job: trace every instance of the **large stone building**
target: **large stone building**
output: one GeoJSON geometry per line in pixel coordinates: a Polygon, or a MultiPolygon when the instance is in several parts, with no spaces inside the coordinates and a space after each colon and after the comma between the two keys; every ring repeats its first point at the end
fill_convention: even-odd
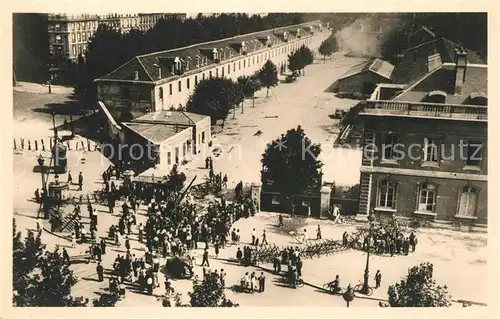
{"type": "Polygon", "coordinates": [[[467,53],[457,50],[454,63],[438,63],[433,69],[400,93],[391,86],[379,85],[357,117],[363,132],[363,155],[360,179],[360,193],[359,214],[366,215],[373,211],[377,215],[390,217],[394,215],[422,219],[430,219],[446,224],[469,228],[487,222],[487,65],[471,64],[467,59],[467,53]],[[388,99],[382,97],[393,96],[395,92],[395,97],[388,99]]]}
{"type": "Polygon", "coordinates": [[[49,48],[51,59],[50,63],[51,67],[50,69],[51,77],[54,82],[63,81],[64,75],[68,67],[68,62],[76,62],[80,54],[84,56],[90,39],[95,32],[100,24],[105,24],[109,27],[121,33],[127,33],[134,29],[139,30],[146,31],[150,29],[161,19],[177,18],[184,19],[186,15],[182,14],[150,13],[143,14],[48,14],[47,25],[49,36],[49,48]]]}
{"type": "Polygon", "coordinates": [[[137,56],[107,75],[95,80],[98,90],[98,100],[103,102],[115,115],[121,111],[131,111],[139,114],[154,111],[175,109],[186,104],[197,83],[204,79],[214,77],[226,77],[235,80],[242,75],[250,75],[262,67],[266,61],[270,60],[280,67],[287,63],[287,55],[301,46],[305,45],[314,50],[331,34],[327,25],[323,24],[319,21],[315,21],[276,29],[263,31],[189,46],[182,48],[137,56]]]}

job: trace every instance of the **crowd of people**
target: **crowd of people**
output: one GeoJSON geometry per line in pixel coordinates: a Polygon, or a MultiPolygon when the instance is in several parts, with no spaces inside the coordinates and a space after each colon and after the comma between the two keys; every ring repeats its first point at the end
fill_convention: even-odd
{"type": "Polygon", "coordinates": [[[407,255],[411,252],[415,252],[416,247],[418,240],[414,232],[411,232],[407,237],[399,227],[391,226],[381,226],[371,231],[371,236],[365,236],[363,242],[363,249],[366,250],[369,245],[378,254],[390,254],[391,257],[397,254],[407,255]]]}

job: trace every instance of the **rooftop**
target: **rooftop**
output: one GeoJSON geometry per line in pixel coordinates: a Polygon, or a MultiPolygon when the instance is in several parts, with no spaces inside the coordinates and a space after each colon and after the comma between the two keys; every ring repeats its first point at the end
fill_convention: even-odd
{"type": "Polygon", "coordinates": [[[467,104],[472,93],[478,93],[487,94],[487,65],[468,64],[467,66],[464,84],[462,88],[462,93],[459,95],[454,94],[455,88],[455,63],[444,63],[441,67],[426,75],[420,80],[399,95],[393,100],[398,101],[423,102],[429,93],[433,91],[443,91],[446,95],[445,104],[467,104]]]}
{"type": "Polygon", "coordinates": [[[210,53],[216,48],[222,52],[226,53],[226,60],[241,55],[238,46],[245,41],[246,52],[249,53],[263,49],[266,45],[261,40],[269,35],[274,44],[283,43],[285,40],[278,36],[280,33],[287,32],[288,39],[292,40],[297,38],[289,31],[296,31],[300,29],[300,35],[310,35],[310,27],[317,27],[321,25],[321,21],[315,21],[252,33],[214,41],[196,44],[186,47],[136,56],[124,64],[108,74],[95,81],[112,81],[149,82],[153,83],[164,79],[178,77],[167,67],[163,68],[160,60],[170,59],[178,57],[183,61],[189,61],[189,69],[185,72],[191,72],[206,66],[196,66],[197,58],[207,57],[207,65],[212,65],[216,63],[212,58],[210,53]],[[161,78],[159,77],[158,66],[161,67],[161,78]]]}
{"type": "Polygon", "coordinates": [[[178,133],[185,129],[179,129],[174,126],[144,123],[137,123],[129,122],[127,123],[122,123],[122,125],[128,128],[149,141],[154,144],[157,145],[161,144],[178,133]]]}
{"type": "Polygon", "coordinates": [[[209,116],[189,112],[177,111],[171,111],[161,110],[163,111],[151,112],[139,117],[134,119],[132,122],[136,123],[155,124],[153,123],[164,124],[192,125],[193,125],[208,117],[209,116]]]}
{"type": "Polygon", "coordinates": [[[343,79],[368,71],[372,72],[378,75],[387,79],[390,79],[394,69],[393,65],[387,62],[377,58],[357,65],[350,68],[347,72],[342,75],[339,79],[343,79]]]}

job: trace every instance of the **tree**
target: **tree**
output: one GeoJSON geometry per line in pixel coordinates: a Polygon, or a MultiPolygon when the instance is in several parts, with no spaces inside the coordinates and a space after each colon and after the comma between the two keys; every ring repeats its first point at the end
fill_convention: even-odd
{"type": "Polygon", "coordinates": [[[324,56],[324,63],[326,60],[327,55],[328,57],[332,55],[336,50],[337,52],[337,46],[336,48],[337,43],[335,37],[329,37],[328,39],[324,40],[321,44],[318,49],[319,53],[324,56]]]}
{"type": "Polygon", "coordinates": [[[297,53],[299,57],[300,65],[303,72],[305,75],[305,67],[308,65],[312,64],[314,61],[314,56],[312,52],[309,48],[304,45],[303,45],[298,49],[297,53]]]}
{"type": "Polygon", "coordinates": [[[289,130],[279,138],[272,143],[268,145],[261,159],[263,170],[261,177],[263,185],[273,180],[273,186],[275,191],[280,193],[282,198],[289,203],[292,196],[303,193],[312,189],[316,190],[321,184],[321,168],[323,164],[318,159],[321,149],[320,144],[314,144],[305,134],[304,130],[299,126],[295,129],[289,130]]]}
{"type": "MultiPolygon", "coordinates": [[[[258,73],[255,74],[251,76],[242,76],[238,77],[237,82],[239,87],[242,92],[244,97],[247,98],[252,97],[253,103],[253,108],[255,105],[255,91],[256,93],[259,89],[260,91],[261,86],[258,75],[258,73]]],[[[242,114],[243,112],[243,100],[242,102],[242,114]]]]}
{"type": "Polygon", "coordinates": [[[433,278],[433,265],[427,262],[413,267],[408,270],[408,274],[406,278],[388,288],[388,293],[389,297],[388,301],[390,307],[448,307],[451,305],[450,300],[450,296],[447,291],[447,286],[438,286],[433,278]]]}
{"type": "Polygon", "coordinates": [[[219,120],[223,120],[223,126],[231,108],[240,103],[242,98],[240,89],[237,86],[232,80],[224,78],[213,78],[200,81],[195,88],[194,92],[190,97],[186,109],[187,111],[210,116],[213,124],[214,124],[219,120]]]}
{"type": "Polygon", "coordinates": [[[198,277],[195,277],[193,283],[193,291],[188,293],[190,297],[190,305],[193,307],[238,307],[239,305],[235,303],[230,300],[225,296],[224,289],[221,284],[218,274],[212,272],[208,272],[205,276],[204,280],[200,281],[198,277]]]}
{"type": "Polygon", "coordinates": [[[176,163],[171,170],[167,178],[167,184],[169,188],[175,192],[177,192],[183,189],[184,188],[184,184],[186,180],[186,175],[182,172],[178,173],[178,166],[176,163]]]}
{"type": "Polygon", "coordinates": [[[292,73],[293,74],[297,74],[297,70],[298,72],[302,67],[301,60],[300,62],[300,57],[297,50],[295,52],[288,54],[288,61],[287,66],[288,64],[288,68],[292,73]]]}
{"type": "Polygon", "coordinates": [[[263,67],[258,71],[258,76],[259,80],[262,85],[262,86],[267,88],[266,97],[268,97],[269,89],[272,87],[276,86],[278,83],[278,74],[276,65],[270,60],[267,60],[263,67]]]}
{"type": "Polygon", "coordinates": [[[45,245],[41,242],[40,233],[36,237],[33,232],[29,231],[26,237],[22,240],[20,232],[17,232],[15,220],[13,222],[13,302],[15,306],[36,306],[40,307],[61,306],[84,306],[89,302],[80,297],[75,299],[70,295],[72,286],[76,284],[77,280],[69,266],[63,259],[57,246],[52,252],[45,249],[45,245]]]}

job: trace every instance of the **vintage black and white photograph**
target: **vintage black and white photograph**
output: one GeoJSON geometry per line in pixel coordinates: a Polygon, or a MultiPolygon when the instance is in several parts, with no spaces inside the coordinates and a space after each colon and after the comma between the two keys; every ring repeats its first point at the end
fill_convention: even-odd
{"type": "Polygon", "coordinates": [[[12,14],[13,134],[13,172],[12,199],[12,307],[424,307],[491,307],[488,243],[488,13],[484,12],[321,12],[227,12],[221,13],[143,12],[138,4],[136,13],[73,12],[12,14]]]}

